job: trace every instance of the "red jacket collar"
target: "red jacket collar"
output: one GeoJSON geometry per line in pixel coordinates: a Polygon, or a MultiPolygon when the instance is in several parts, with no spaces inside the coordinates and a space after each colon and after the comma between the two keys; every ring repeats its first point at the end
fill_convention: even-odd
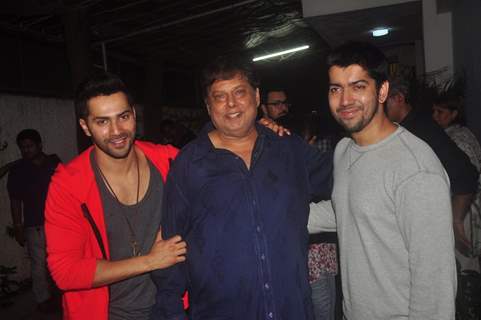
{"type": "MultiPolygon", "coordinates": [[[[90,161],[90,154],[95,146],[91,146],[67,164],[60,164],[57,168],[57,172],[52,179],[57,183],[62,185],[66,188],[70,190],[72,195],[77,198],[80,202],[84,202],[95,183],[95,178],[90,161]]],[[[135,140],[135,144],[159,170],[165,182],[169,166],[169,162],[174,159],[178,152],[178,150],[171,146],[158,145],[148,142],[135,140]]]]}

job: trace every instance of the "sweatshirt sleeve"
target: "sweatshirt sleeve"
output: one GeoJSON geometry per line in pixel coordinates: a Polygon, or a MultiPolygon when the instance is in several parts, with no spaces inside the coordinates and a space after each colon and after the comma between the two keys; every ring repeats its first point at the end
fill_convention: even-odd
{"type": "Polygon", "coordinates": [[[409,320],[454,320],[455,309],[456,281],[456,271],[454,253],[454,241],[449,184],[446,178],[439,175],[427,172],[421,172],[412,176],[401,183],[395,193],[396,214],[403,239],[409,255],[410,291],[409,320]]]}
{"type": "Polygon", "coordinates": [[[321,232],[336,232],[336,223],[335,216],[331,201],[321,201],[317,203],[310,203],[310,208],[308,224],[308,230],[310,234],[313,234],[321,232]]]}
{"type": "Polygon", "coordinates": [[[58,184],[54,176],[49,188],[45,210],[45,229],[47,248],[47,261],[52,277],[59,288],[63,290],[68,290],[87,289],[91,288],[96,268],[96,260],[93,256],[90,258],[85,258],[84,251],[88,241],[88,233],[86,233],[83,225],[86,221],[81,214],[80,203],[58,184]]]}

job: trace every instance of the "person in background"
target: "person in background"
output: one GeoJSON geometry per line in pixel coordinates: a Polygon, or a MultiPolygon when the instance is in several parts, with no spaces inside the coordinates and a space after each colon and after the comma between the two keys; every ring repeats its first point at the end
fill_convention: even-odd
{"type": "Polygon", "coordinates": [[[398,76],[390,78],[390,89],[388,98],[386,102],[386,113],[390,120],[396,122],[427,143],[435,153],[444,167],[449,177],[452,199],[452,205],[454,224],[453,224],[456,242],[456,248],[461,252],[467,255],[470,250],[470,242],[466,237],[464,231],[464,219],[470,207],[478,188],[478,173],[475,167],[471,163],[467,155],[460,149],[456,145],[449,137],[440,126],[435,123],[429,113],[423,113],[421,109],[417,108],[413,108],[411,92],[409,83],[403,78],[398,76]]]}
{"type": "Polygon", "coordinates": [[[0,179],[8,173],[11,168],[15,163],[17,161],[13,161],[8,163],[7,163],[1,166],[0,169],[0,179]]]}
{"type": "Polygon", "coordinates": [[[181,123],[175,121],[170,119],[164,119],[159,123],[160,133],[160,144],[166,145],[169,144],[179,149],[183,148],[184,146],[195,138],[195,134],[191,130],[181,123]]]}
{"type": "Polygon", "coordinates": [[[53,311],[59,307],[54,296],[52,284],[48,272],[46,262],[46,249],[44,229],[44,211],[47,194],[52,175],[60,161],[56,154],[48,155],[43,152],[42,140],[39,132],[33,129],[24,129],[17,136],[16,141],[23,158],[11,164],[7,184],[7,188],[9,196],[15,238],[20,246],[26,246],[31,263],[32,289],[40,311],[47,312],[53,311]]]}
{"type": "MultiPolygon", "coordinates": [[[[471,162],[476,168],[479,174],[481,170],[481,148],[479,143],[474,135],[464,124],[464,116],[461,98],[455,97],[451,97],[448,95],[442,95],[435,100],[432,108],[433,112],[432,116],[434,120],[469,158],[471,162]]],[[[479,257],[481,253],[481,212],[480,208],[481,204],[481,177],[480,175],[477,193],[476,193],[468,211],[465,212],[465,216],[460,216],[460,226],[462,231],[460,235],[465,238],[464,242],[469,243],[469,257],[456,250],[456,256],[461,266],[461,270],[480,270],[479,259],[474,257],[479,257]]]]}
{"type": "Polygon", "coordinates": [[[280,88],[268,88],[263,92],[262,96],[262,100],[261,109],[265,118],[272,120],[280,124],[279,119],[289,114],[290,103],[289,102],[285,90],[280,88]]]}

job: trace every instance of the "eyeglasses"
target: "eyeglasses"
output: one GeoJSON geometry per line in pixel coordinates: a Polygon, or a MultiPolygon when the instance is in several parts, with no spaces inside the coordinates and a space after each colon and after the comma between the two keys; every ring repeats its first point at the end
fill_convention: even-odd
{"type": "Polygon", "coordinates": [[[274,106],[277,107],[281,107],[279,106],[284,105],[288,107],[292,106],[291,105],[287,100],[277,100],[279,101],[275,101],[266,103],[268,105],[274,106]]]}

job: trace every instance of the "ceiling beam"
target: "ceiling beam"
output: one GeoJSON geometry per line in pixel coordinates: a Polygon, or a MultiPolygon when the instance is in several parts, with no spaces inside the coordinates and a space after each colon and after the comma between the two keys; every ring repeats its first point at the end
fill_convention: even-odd
{"type": "Polygon", "coordinates": [[[258,0],[246,0],[241,2],[230,5],[216,9],[211,10],[179,19],[169,22],[141,29],[128,33],[124,35],[94,42],[94,45],[98,45],[102,43],[106,43],[106,44],[123,40],[143,34],[153,32],[158,30],[164,28],[179,24],[196,19],[207,16],[224,11],[229,10],[255,2],[258,2],[258,0]]]}
{"type": "Polygon", "coordinates": [[[28,28],[5,22],[0,22],[0,29],[2,29],[7,30],[16,34],[21,34],[29,36],[37,40],[38,40],[51,43],[63,43],[64,39],[63,40],[63,36],[56,36],[28,28]]]}

